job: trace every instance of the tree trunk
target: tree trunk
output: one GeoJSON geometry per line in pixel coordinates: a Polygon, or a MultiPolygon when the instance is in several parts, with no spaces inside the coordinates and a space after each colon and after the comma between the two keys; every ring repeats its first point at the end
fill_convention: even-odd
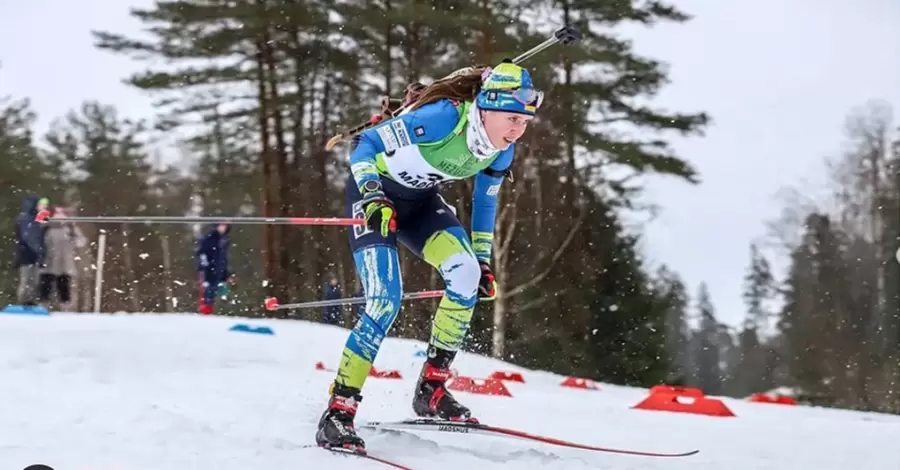
{"type": "MultiPolygon", "coordinates": [[[[393,62],[392,53],[394,46],[393,34],[394,24],[390,22],[384,31],[385,37],[385,42],[384,53],[382,60],[385,82],[385,86],[384,91],[386,95],[391,95],[392,92],[394,63],[393,62]]],[[[393,7],[391,0],[385,0],[385,4],[384,7],[386,12],[391,12],[393,7]]]]}
{"type": "MultiPolygon", "coordinates": [[[[319,125],[318,136],[313,152],[314,160],[314,170],[311,175],[312,181],[313,194],[327,194],[329,189],[327,169],[330,153],[324,149],[324,138],[328,135],[330,130],[328,113],[333,107],[332,101],[333,97],[331,80],[323,80],[321,99],[322,118],[319,125]]],[[[313,242],[313,252],[315,256],[315,261],[311,267],[311,278],[314,286],[323,285],[325,273],[323,267],[335,264],[337,253],[330,249],[331,245],[327,240],[328,233],[337,232],[337,227],[332,227],[330,231],[325,228],[315,230],[311,238],[313,242]]],[[[312,214],[323,217],[333,215],[324,213],[329,204],[318,198],[317,203],[312,210],[312,214]]],[[[328,61],[326,56],[325,61],[327,66],[328,61]]]]}
{"type": "MultiPolygon", "coordinates": [[[[309,66],[317,56],[311,56],[312,51],[304,47],[300,29],[296,23],[292,23],[288,36],[291,44],[293,61],[293,80],[296,96],[293,107],[292,128],[293,145],[291,146],[292,158],[289,169],[290,177],[288,181],[291,189],[290,200],[292,209],[305,215],[309,214],[309,198],[303,197],[311,192],[300,168],[308,163],[308,158],[304,158],[312,149],[313,136],[307,136],[305,125],[308,104],[312,109],[313,86],[306,86],[310,74],[315,74],[315,67],[309,66]]],[[[303,242],[305,233],[294,229],[289,231],[285,239],[290,246],[304,245],[303,250],[291,252],[300,256],[290,257],[288,269],[294,279],[305,279],[306,265],[304,261],[309,259],[309,252],[303,242]]],[[[304,286],[292,281],[288,291],[291,298],[302,298],[304,286]]],[[[298,6],[299,2],[292,0],[290,5],[298,6]]]]}
{"type": "MultiPolygon", "coordinates": [[[[286,217],[290,216],[287,156],[284,123],[282,114],[277,72],[277,65],[274,53],[273,38],[267,24],[261,32],[261,48],[262,60],[266,67],[266,75],[270,104],[269,111],[272,118],[273,127],[272,131],[275,141],[274,158],[275,176],[272,181],[275,187],[277,216],[286,217]]],[[[273,277],[275,297],[286,298],[289,283],[288,274],[290,252],[285,249],[285,236],[287,227],[282,225],[276,225],[273,238],[273,249],[278,263],[273,277]]],[[[260,4],[264,6],[265,0],[260,0],[260,4]]]]}
{"type": "MultiPolygon", "coordinates": [[[[258,117],[260,129],[261,155],[260,159],[262,167],[263,180],[260,192],[263,217],[275,217],[272,201],[271,192],[274,186],[272,172],[273,168],[268,115],[270,106],[266,88],[266,72],[263,56],[261,40],[258,40],[256,54],[257,88],[259,103],[259,112],[258,117]]],[[[264,261],[264,278],[265,296],[273,296],[272,284],[275,277],[276,261],[274,225],[269,224],[263,225],[264,237],[263,253],[264,261]]]]}
{"type": "Polygon", "coordinates": [[[175,306],[174,297],[172,286],[173,279],[171,273],[171,255],[168,236],[164,234],[160,234],[161,246],[163,258],[164,277],[165,287],[165,309],[175,306]]]}
{"type": "MultiPolygon", "coordinates": [[[[565,217],[572,217],[575,212],[579,190],[575,153],[576,121],[572,119],[567,119],[564,124],[565,153],[567,161],[566,176],[569,181],[566,187],[569,191],[566,195],[567,203],[564,207],[569,208],[565,217]]],[[[563,64],[564,73],[563,86],[561,90],[561,109],[568,114],[574,110],[574,102],[572,98],[573,70],[573,62],[565,57],[563,64]]],[[[570,6],[567,0],[563,5],[563,26],[571,26],[570,6]]]]}
{"type": "Polygon", "coordinates": [[[496,278],[497,282],[496,297],[493,302],[493,322],[492,345],[492,357],[499,359],[503,359],[505,352],[506,329],[505,323],[507,312],[507,301],[503,287],[506,281],[505,271],[501,271],[499,271],[496,278]]]}
{"type": "Polygon", "coordinates": [[[121,237],[123,241],[122,246],[122,255],[124,258],[123,262],[125,270],[125,274],[124,278],[127,285],[131,310],[134,313],[141,312],[141,307],[138,283],[136,282],[133,260],[133,252],[130,241],[130,233],[128,232],[126,224],[122,224],[121,237]]]}

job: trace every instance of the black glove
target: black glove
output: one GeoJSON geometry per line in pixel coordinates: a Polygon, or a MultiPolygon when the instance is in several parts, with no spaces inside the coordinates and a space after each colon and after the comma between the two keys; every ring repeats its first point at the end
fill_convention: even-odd
{"type": "Polygon", "coordinates": [[[479,291],[481,300],[493,300],[496,296],[496,286],[497,288],[495,277],[489,265],[485,262],[481,261],[479,263],[481,270],[481,275],[479,283],[479,291]]]}

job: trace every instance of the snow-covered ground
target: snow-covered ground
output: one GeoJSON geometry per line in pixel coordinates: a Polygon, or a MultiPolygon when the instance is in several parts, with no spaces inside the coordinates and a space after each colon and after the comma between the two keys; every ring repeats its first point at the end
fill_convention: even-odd
{"type": "MultiPolygon", "coordinates": [[[[58,315],[38,317],[0,314],[0,469],[18,470],[40,462],[59,470],[220,470],[330,468],[382,469],[380,464],[309,448],[333,373],[314,370],[318,360],[334,368],[347,334],[345,329],[303,322],[245,320],[187,315],[58,315]],[[275,336],[231,332],[228,327],[240,321],[273,327],[275,336]]],[[[524,369],[479,356],[463,354],[454,363],[460,374],[485,377],[495,370],[523,371],[527,384],[508,383],[513,398],[456,393],[484,422],[593,445],[660,451],[700,450],[699,454],[677,460],[603,454],[501,438],[422,432],[395,434],[360,431],[372,452],[416,469],[664,469],[668,470],[833,469],[900,470],[900,416],[761,404],[724,399],[737,416],[725,418],[631,409],[648,391],[602,384],[600,392],[559,387],[561,376],[524,369]]],[[[369,378],[357,420],[393,420],[411,417],[410,398],[422,358],[415,355],[422,343],[388,338],[376,362],[376,368],[400,370],[403,380],[369,378]]]]}

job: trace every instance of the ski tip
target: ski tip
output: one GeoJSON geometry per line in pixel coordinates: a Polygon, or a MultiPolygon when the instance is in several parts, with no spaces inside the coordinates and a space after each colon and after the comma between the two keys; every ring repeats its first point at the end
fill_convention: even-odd
{"type": "Polygon", "coordinates": [[[677,458],[684,457],[692,456],[697,454],[701,451],[698,449],[677,453],[648,453],[648,456],[667,457],[677,458]]]}

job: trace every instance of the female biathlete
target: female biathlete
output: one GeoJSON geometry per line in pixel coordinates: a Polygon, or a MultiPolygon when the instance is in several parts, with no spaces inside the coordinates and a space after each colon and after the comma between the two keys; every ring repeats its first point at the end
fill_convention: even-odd
{"type": "Polygon", "coordinates": [[[427,357],[417,383],[412,406],[418,417],[475,421],[469,409],[459,403],[446,389],[451,364],[466,335],[477,299],[493,299],[496,287],[490,264],[497,198],[503,178],[510,171],[515,145],[542,102],[543,93],[534,89],[529,72],[513,63],[505,62],[496,67],[477,70],[436,82],[424,89],[408,110],[363,132],[352,145],[346,195],[347,216],[366,219],[367,225],[350,228],[350,244],[366,298],[365,310],[346,342],[327,407],[319,422],[316,440],[323,447],[364,448],[365,442],[355,433],[354,422],[362,389],[383,340],[397,316],[403,291],[397,248],[398,241],[439,271],[445,284],[445,292],[434,316],[427,357]],[[472,206],[471,241],[454,212],[437,191],[440,183],[468,178],[475,176],[472,206]]]}

